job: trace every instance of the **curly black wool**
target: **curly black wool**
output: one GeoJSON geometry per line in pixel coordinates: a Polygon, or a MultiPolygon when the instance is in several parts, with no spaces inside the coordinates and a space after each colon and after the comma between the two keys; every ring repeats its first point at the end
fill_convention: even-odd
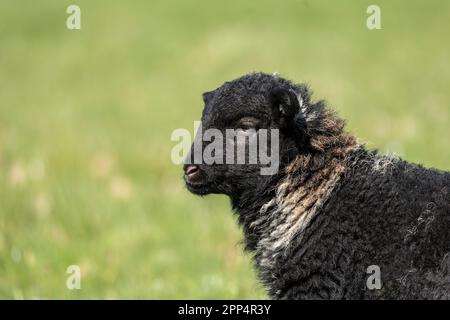
{"type": "Polygon", "coordinates": [[[268,176],[260,175],[260,165],[197,164],[197,166],[185,165],[185,178],[188,189],[196,194],[220,193],[230,196],[232,206],[244,231],[246,249],[252,253],[260,278],[266,286],[271,297],[277,299],[450,299],[450,173],[424,167],[368,150],[351,135],[344,131],[344,122],[322,101],[312,102],[308,88],[304,85],[297,85],[277,76],[260,73],[253,73],[227,83],[215,90],[204,94],[205,106],[202,117],[202,129],[214,128],[224,131],[228,128],[240,128],[245,117],[245,126],[253,125],[256,130],[263,128],[280,130],[280,168],[277,174],[268,176]],[[380,267],[381,289],[372,289],[367,286],[368,277],[367,268],[373,265],[380,267]]]}

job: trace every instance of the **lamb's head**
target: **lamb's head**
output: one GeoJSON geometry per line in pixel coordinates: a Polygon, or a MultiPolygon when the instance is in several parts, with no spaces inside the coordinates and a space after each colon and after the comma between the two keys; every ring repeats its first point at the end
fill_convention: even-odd
{"type": "Polygon", "coordinates": [[[303,85],[296,85],[278,76],[260,73],[253,73],[224,84],[219,88],[203,94],[205,106],[202,114],[201,123],[196,139],[186,160],[184,178],[188,189],[195,194],[222,193],[233,197],[241,194],[246,190],[260,190],[261,186],[274,185],[274,179],[278,180],[285,174],[286,168],[299,154],[306,155],[325,151],[328,145],[336,142],[329,139],[342,131],[343,122],[331,121],[331,112],[320,102],[312,105],[307,87],[303,85]]]}

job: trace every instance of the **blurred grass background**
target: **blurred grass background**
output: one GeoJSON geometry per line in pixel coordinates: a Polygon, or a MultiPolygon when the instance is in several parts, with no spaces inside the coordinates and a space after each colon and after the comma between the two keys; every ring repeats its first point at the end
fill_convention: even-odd
{"type": "Polygon", "coordinates": [[[298,82],[308,81],[318,98],[325,98],[348,122],[349,129],[373,147],[400,154],[408,160],[450,170],[449,126],[450,84],[449,1],[375,1],[382,9],[382,30],[369,31],[366,27],[366,9],[373,1],[196,1],[17,1],[1,0],[0,5],[0,298],[267,298],[257,281],[248,255],[242,253],[241,234],[225,198],[216,195],[201,199],[185,192],[181,178],[181,167],[170,162],[170,134],[176,128],[192,128],[202,109],[201,93],[250,71],[277,72],[298,82]],[[81,6],[82,30],[66,29],[66,9],[71,3],[81,6]],[[82,275],[81,290],[66,289],[67,266],[80,265],[82,275]]]}

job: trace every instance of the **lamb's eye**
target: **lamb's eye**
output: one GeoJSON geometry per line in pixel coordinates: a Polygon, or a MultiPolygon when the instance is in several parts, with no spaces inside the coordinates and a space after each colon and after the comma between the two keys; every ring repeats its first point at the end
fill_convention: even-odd
{"type": "Polygon", "coordinates": [[[236,126],[237,129],[246,130],[258,130],[259,128],[260,122],[258,119],[250,117],[244,117],[239,120],[236,126]]]}

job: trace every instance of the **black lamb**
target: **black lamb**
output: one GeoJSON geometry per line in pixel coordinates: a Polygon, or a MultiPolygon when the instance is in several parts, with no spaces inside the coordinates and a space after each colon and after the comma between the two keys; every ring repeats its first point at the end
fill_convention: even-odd
{"type": "Polygon", "coordinates": [[[232,206],[244,231],[246,249],[251,252],[260,278],[273,299],[450,299],[450,172],[430,169],[367,149],[350,134],[344,131],[344,123],[323,101],[312,102],[307,86],[295,84],[276,75],[253,73],[224,84],[216,90],[202,94],[205,103],[201,127],[203,131],[214,128],[225,134],[226,129],[254,130],[279,129],[279,171],[270,175],[261,174],[262,163],[250,164],[192,163],[193,148],[184,167],[184,179],[188,189],[195,194],[203,195],[211,193],[227,194],[230,198],[232,206]],[[370,287],[371,266],[378,268],[381,286],[370,287]]]}

